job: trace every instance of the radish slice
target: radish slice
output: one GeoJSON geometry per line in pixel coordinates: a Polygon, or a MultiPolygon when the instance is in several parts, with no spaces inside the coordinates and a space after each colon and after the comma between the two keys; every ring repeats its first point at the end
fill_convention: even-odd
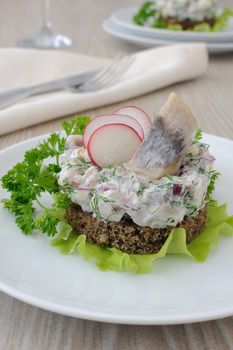
{"type": "Polygon", "coordinates": [[[134,129],[127,125],[121,124],[107,124],[109,125],[104,125],[93,132],[89,140],[87,148],[89,156],[93,163],[100,167],[104,167],[115,164],[122,164],[130,160],[135,153],[140,144],[142,140],[134,129]]]}
{"type": "Polygon", "coordinates": [[[135,106],[125,106],[113,113],[116,114],[122,114],[127,115],[132,117],[139,122],[143,129],[144,133],[144,135],[147,135],[151,128],[152,124],[152,122],[148,115],[141,109],[139,107],[135,106]]]}
{"type": "Polygon", "coordinates": [[[143,130],[141,126],[135,119],[130,116],[124,115],[118,114],[120,115],[114,115],[110,114],[108,115],[104,115],[95,117],[86,127],[84,131],[83,137],[83,141],[84,147],[88,148],[87,147],[88,143],[91,136],[97,129],[105,125],[114,124],[122,124],[130,127],[134,129],[142,140],[144,139],[144,134],[143,130]]]}

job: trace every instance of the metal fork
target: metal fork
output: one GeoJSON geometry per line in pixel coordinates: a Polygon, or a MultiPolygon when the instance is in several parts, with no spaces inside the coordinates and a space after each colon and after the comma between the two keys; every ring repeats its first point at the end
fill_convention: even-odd
{"type": "Polygon", "coordinates": [[[121,78],[124,73],[130,66],[134,60],[134,56],[125,56],[119,55],[112,63],[108,65],[103,69],[77,75],[32,86],[24,88],[15,89],[13,90],[0,93],[0,109],[6,108],[27,98],[33,96],[40,94],[62,90],[72,89],[72,91],[89,92],[94,92],[111,86],[115,84],[121,78]]]}
{"type": "Polygon", "coordinates": [[[111,86],[115,84],[122,76],[126,70],[130,67],[133,62],[135,58],[134,56],[125,56],[119,55],[114,61],[113,63],[105,68],[95,76],[91,79],[87,81],[83,84],[78,87],[79,92],[80,91],[87,92],[94,92],[111,86]]]}

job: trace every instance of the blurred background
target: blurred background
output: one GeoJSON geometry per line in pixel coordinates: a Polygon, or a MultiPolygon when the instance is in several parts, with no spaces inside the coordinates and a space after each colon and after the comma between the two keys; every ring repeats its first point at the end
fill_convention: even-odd
{"type": "MultiPolygon", "coordinates": [[[[122,43],[108,35],[102,30],[102,21],[108,17],[114,11],[120,8],[140,4],[140,1],[130,0],[110,0],[106,1],[102,0],[50,0],[50,16],[53,27],[57,31],[72,38],[74,42],[72,49],[84,53],[102,56],[112,56],[119,51],[120,46],[122,51],[122,43]],[[114,46],[108,44],[112,43],[114,39],[114,46]]],[[[15,46],[16,40],[23,37],[28,37],[34,32],[38,25],[41,15],[41,9],[43,4],[43,0],[1,0],[0,5],[1,9],[0,14],[0,47],[15,46]]],[[[135,51],[135,47],[127,44],[123,43],[124,47],[127,52],[131,52],[135,51]]]]}
{"type": "MultiPolygon", "coordinates": [[[[120,52],[126,54],[135,52],[143,48],[116,38],[105,32],[102,27],[102,22],[109,17],[114,11],[131,6],[139,6],[144,1],[130,0],[50,0],[50,17],[52,25],[55,31],[67,36],[73,40],[73,46],[67,49],[77,52],[94,56],[114,58],[120,52]]],[[[229,137],[229,129],[226,123],[222,123],[221,114],[225,115],[229,105],[231,104],[232,96],[231,90],[232,84],[232,77],[229,73],[232,69],[232,53],[223,53],[225,54],[211,56],[210,65],[208,73],[208,79],[200,79],[186,83],[186,89],[182,89],[182,85],[176,85],[177,92],[181,92],[191,107],[199,110],[199,117],[203,120],[202,124],[204,129],[211,133],[216,133],[214,125],[204,118],[206,106],[208,107],[209,113],[222,124],[218,131],[219,135],[229,137]],[[225,102],[223,106],[219,102],[214,96],[221,92],[224,96],[225,102]],[[198,107],[195,103],[194,99],[198,99],[198,107]],[[193,90],[191,95],[189,88],[193,90]],[[218,86],[218,93],[215,87],[218,86]]],[[[41,11],[45,0],[0,0],[0,47],[10,47],[15,46],[18,39],[31,36],[36,30],[41,19],[41,11]]],[[[139,97],[131,101],[133,103],[140,103],[142,107],[146,106],[149,111],[155,110],[155,102],[154,93],[139,97]]],[[[156,101],[160,106],[163,100],[166,90],[156,92],[156,101]]],[[[222,0],[222,5],[233,5],[232,0],[222,0]]],[[[55,129],[60,122],[53,122],[55,129]]],[[[45,132],[48,125],[43,124],[45,132]]],[[[108,107],[103,110],[107,111],[113,107],[108,107]]],[[[168,87],[167,91],[171,91],[168,87]]]]}
{"type": "MultiPolygon", "coordinates": [[[[130,0],[97,0],[47,0],[50,4],[50,12],[49,16],[54,30],[73,39],[73,45],[71,49],[80,52],[93,55],[114,57],[117,52],[122,51],[129,53],[136,51],[139,47],[125,42],[106,34],[102,28],[102,22],[109,17],[115,11],[127,7],[140,5],[144,1],[130,0]]],[[[41,20],[45,0],[0,0],[1,9],[0,14],[0,47],[4,47],[15,46],[18,39],[29,37],[34,34],[41,20]]],[[[222,6],[233,6],[233,0],[221,0],[222,6]]]]}

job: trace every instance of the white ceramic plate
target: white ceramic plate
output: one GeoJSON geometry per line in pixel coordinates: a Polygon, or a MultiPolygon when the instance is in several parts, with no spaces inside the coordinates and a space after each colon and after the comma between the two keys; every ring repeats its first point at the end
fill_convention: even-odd
{"type": "MultiPolygon", "coordinates": [[[[170,256],[156,262],[152,273],[145,275],[132,275],[127,273],[105,272],[100,272],[93,262],[85,261],[78,255],[68,256],[61,255],[57,250],[49,245],[49,239],[42,234],[31,236],[24,236],[15,225],[13,217],[0,206],[0,290],[16,298],[41,308],[71,316],[94,320],[131,324],[170,324],[200,321],[228,316],[233,314],[233,281],[232,277],[233,255],[233,237],[221,237],[219,247],[212,250],[208,259],[205,263],[201,264],[196,263],[186,257],[178,256],[174,257],[170,256]]],[[[232,186],[233,180],[233,141],[206,134],[204,140],[211,145],[211,151],[216,157],[216,167],[223,175],[218,183],[215,197],[221,202],[227,202],[229,206],[229,211],[233,212],[232,186]]],[[[0,152],[0,177],[14,164],[22,159],[25,150],[35,147],[43,137],[38,137],[13,146],[0,152]]],[[[0,198],[7,196],[1,188],[0,198]]]]}
{"type": "MultiPolygon", "coordinates": [[[[137,45],[143,47],[148,48],[152,47],[169,45],[176,44],[180,44],[181,42],[174,39],[165,39],[148,37],[137,34],[133,34],[127,31],[112,21],[112,19],[108,19],[103,22],[103,29],[108,33],[114,36],[123,40],[137,45]]],[[[214,53],[221,53],[233,51],[233,40],[232,42],[206,43],[209,52],[214,53]]]]}
{"type": "Polygon", "coordinates": [[[160,29],[143,26],[136,25],[133,21],[133,16],[137,11],[138,7],[131,7],[124,9],[120,10],[113,13],[111,17],[112,21],[124,30],[129,33],[138,35],[146,37],[169,40],[182,41],[193,41],[216,42],[233,42],[233,18],[230,19],[226,28],[225,28],[220,32],[214,32],[208,33],[204,32],[172,31],[173,30],[160,29]]]}

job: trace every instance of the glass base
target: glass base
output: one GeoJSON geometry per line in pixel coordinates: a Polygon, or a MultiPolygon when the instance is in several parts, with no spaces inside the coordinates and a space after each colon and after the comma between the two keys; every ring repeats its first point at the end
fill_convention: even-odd
{"type": "Polygon", "coordinates": [[[64,48],[72,46],[73,42],[70,38],[60,34],[53,31],[52,27],[49,25],[45,25],[47,26],[41,26],[37,32],[31,37],[19,39],[16,44],[17,46],[22,47],[40,48],[43,49],[55,49],[64,48]]]}

